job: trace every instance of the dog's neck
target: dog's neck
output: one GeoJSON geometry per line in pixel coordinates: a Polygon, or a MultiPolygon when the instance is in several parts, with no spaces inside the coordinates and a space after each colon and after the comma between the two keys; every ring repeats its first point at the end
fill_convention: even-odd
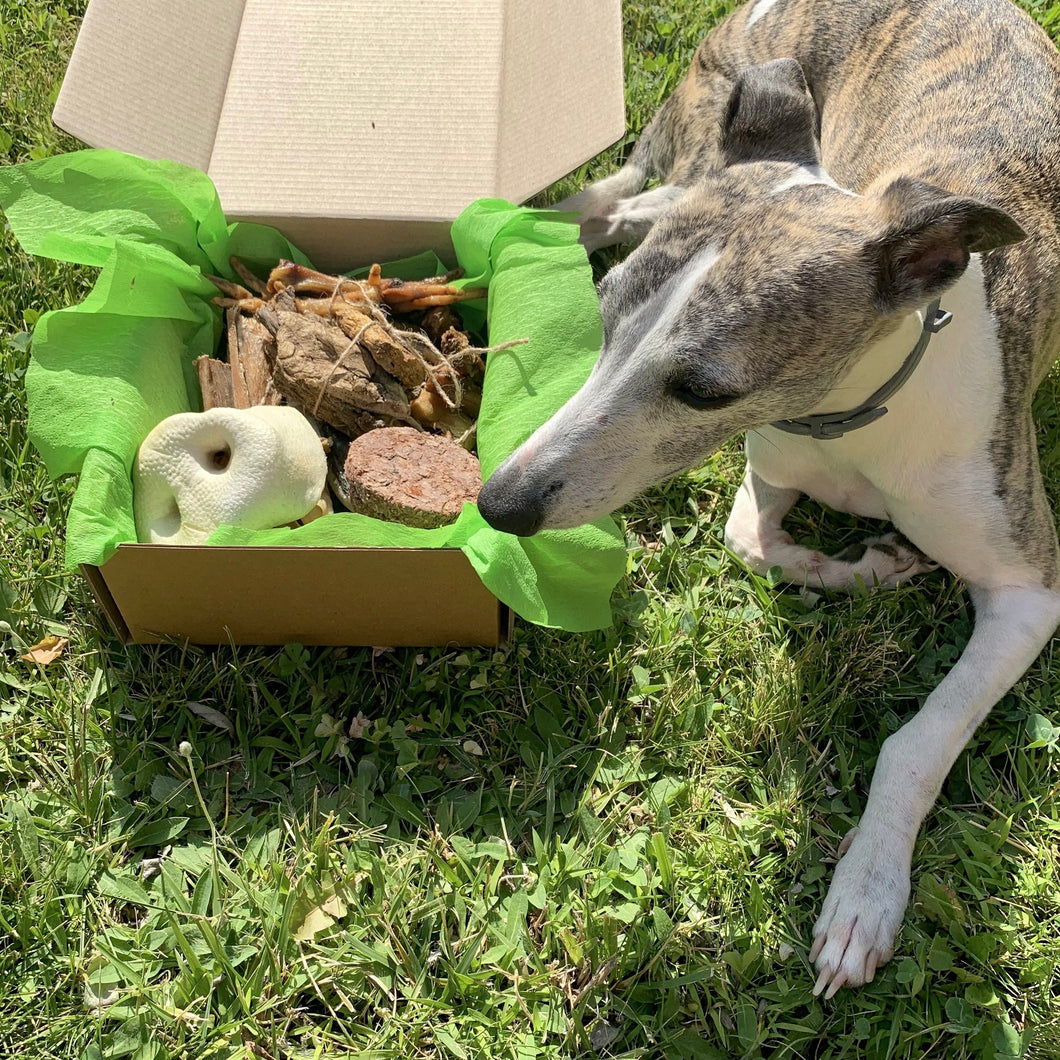
{"type": "MultiPolygon", "coordinates": [[[[897,372],[923,334],[926,305],[906,315],[897,328],[885,338],[867,347],[831,390],[810,412],[815,415],[856,408],[897,372]]],[[[957,307],[967,307],[981,287],[981,276],[978,264],[978,255],[974,255],[972,262],[962,277],[941,299],[941,308],[959,314],[957,307]]],[[[903,388],[917,387],[918,376],[935,375],[928,363],[933,356],[945,355],[949,345],[944,331],[931,338],[922,362],[903,388]]],[[[903,390],[888,399],[887,405],[903,401],[903,390]]]]}

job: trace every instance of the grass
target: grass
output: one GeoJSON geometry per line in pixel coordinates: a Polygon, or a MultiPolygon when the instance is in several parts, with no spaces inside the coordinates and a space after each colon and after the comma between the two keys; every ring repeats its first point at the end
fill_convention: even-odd
{"type": "MultiPolygon", "coordinates": [[[[742,461],[736,444],[625,509],[630,574],[616,597],[613,629],[576,636],[522,625],[506,651],[119,647],[104,628],[82,582],[62,571],[62,530],[73,483],[50,483],[26,440],[23,382],[30,330],[40,312],[82,298],[92,278],[85,270],[27,259],[4,232],[0,257],[0,536],[0,779],[0,1041],[8,1054],[37,1058],[457,1058],[607,1057],[726,1058],[1055,1058],[1060,1056],[1060,730],[1055,723],[1060,657],[1053,643],[993,713],[955,767],[915,849],[913,901],[893,960],[869,987],[825,1004],[811,997],[807,945],[839,839],[858,817],[881,740],[915,711],[968,639],[972,612],[959,584],[941,572],[891,594],[817,601],[748,575],[719,545],[742,461]],[[49,632],[71,637],[68,653],[46,668],[21,661],[24,648],[49,632]]],[[[0,161],[12,163],[72,148],[47,119],[84,4],[0,0],[0,161]]],[[[698,38],[730,3],[625,3],[630,125],[639,129],[679,77],[698,38]]],[[[1037,401],[1048,489],[1060,495],[1060,402],[1054,378],[1037,401]]],[[[839,547],[865,527],[805,504],[795,518],[796,535],[839,547]]],[[[614,167],[628,140],[571,178],[563,190],[614,167]]],[[[1060,29],[1059,5],[1027,4],[1049,29],[1060,29]]]]}

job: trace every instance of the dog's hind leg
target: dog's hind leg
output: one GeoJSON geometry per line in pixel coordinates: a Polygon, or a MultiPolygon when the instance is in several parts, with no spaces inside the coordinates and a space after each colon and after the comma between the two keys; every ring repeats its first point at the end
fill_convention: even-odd
{"type": "Polygon", "coordinates": [[[585,218],[580,222],[581,232],[579,240],[589,253],[606,246],[641,241],[664,210],[684,193],[685,189],[671,185],[664,185],[647,192],[615,202],[606,214],[585,218]]]}
{"type": "Polygon", "coordinates": [[[556,204],[553,209],[577,213],[582,230],[581,241],[589,252],[604,246],[641,240],[662,211],[683,192],[717,151],[723,110],[731,89],[731,81],[717,72],[686,79],[669,97],[639,138],[629,158],[618,172],[592,184],[580,192],[556,204]],[[643,194],[638,194],[652,177],[665,178],[663,185],[643,194]]]}
{"type": "Polygon", "coordinates": [[[988,589],[970,588],[977,619],[972,637],[954,668],[928,697],[919,713],[883,743],[860,824],[847,841],[814,931],[815,940],[810,954],[819,974],[813,993],[830,997],[843,985],[855,986],[872,980],[877,967],[889,960],[909,896],[911,859],[916,836],[948,773],[967,741],[995,704],[1024,673],[1060,624],[1060,592],[1036,586],[1007,586],[988,589]]]}
{"type": "Polygon", "coordinates": [[[781,521],[801,495],[798,490],[777,488],[767,483],[748,466],[725,527],[725,541],[728,548],[760,575],[779,566],[784,581],[816,587],[849,591],[874,585],[892,587],[922,572],[934,570],[937,565],[897,533],[869,539],[834,556],[796,544],[790,534],[782,529],[781,521]]]}

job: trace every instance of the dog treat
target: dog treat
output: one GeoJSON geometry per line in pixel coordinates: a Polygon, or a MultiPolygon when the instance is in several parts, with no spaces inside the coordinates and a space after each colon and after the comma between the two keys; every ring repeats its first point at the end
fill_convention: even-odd
{"type": "Polygon", "coordinates": [[[441,276],[429,278],[421,281],[406,281],[399,279],[385,279],[381,277],[380,265],[372,266],[365,283],[369,288],[377,290],[380,300],[400,313],[435,307],[450,305],[455,302],[486,297],[486,290],[477,288],[457,289],[450,282],[463,276],[463,269],[453,270],[441,276]]]}
{"type": "MultiPolygon", "coordinates": [[[[444,325],[443,339],[457,357],[448,358],[423,330],[398,327],[380,308],[391,303],[400,312],[426,296],[446,303],[484,295],[482,290],[460,291],[450,285],[459,272],[416,282],[384,279],[375,265],[365,281],[330,276],[291,262],[280,262],[267,281],[255,280],[245,267],[233,260],[233,266],[249,287],[218,278],[211,278],[224,296],[214,300],[229,312],[229,359],[233,366],[233,403],[239,404],[249,386],[250,354],[265,350],[255,360],[265,368],[257,374],[266,381],[266,392],[277,392],[308,415],[318,416],[335,428],[354,435],[364,429],[362,410],[415,426],[404,405],[432,384],[451,414],[460,411],[463,375],[480,384],[482,360],[468,338],[454,326],[460,319],[447,305],[434,310],[435,333],[444,325]],[[345,363],[336,368],[336,339],[324,341],[326,332],[294,323],[284,312],[317,319],[333,331],[337,327],[347,339],[342,348],[350,362],[374,362],[383,373],[369,371],[375,389],[334,387],[335,380],[344,378],[345,363]],[[270,334],[251,345],[240,322],[255,318],[270,334]],[[389,383],[395,379],[406,392],[402,398],[389,383]],[[282,322],[285,335],[282,351],[278,348],[282,322]],[[442,388],[440,376],[453,384],[442,388]],[[351,403],[347,412],[340,406],[351,403]]],[[[464,427],[462,418],[454,426],[464,427]]]]}
{"type": "Polygon", "coordinates": [[[244,409],[251,407],[251,402],[244,369],[245,352],[241,347],[241,315],[235,308],[228,308],[226,312],[226,332],[228,341],[230,372],[231,370],[233,408],[244,409]]]}
{"type": "Polygon", "coordinates": [[[481,386],[485,371],[485,365],[482,355],[484,351],[472,346],[466,333],[451,325],[442,335],[439,344],[442,355],[455,371],[481,386]]]}
{"type": "MultiPolygon", "coordinates": [[[[463,276],[463,270],[454,270],[442,276],[433,277],[420,281],[406,281],[395,278],[382,278],[379,264],[372,266],[366,279],[362,281],[344,277],[332,276],[283,259],[272,271],[264,285],[265,297],[288,288],[302,294],[326,295],[339,300],[389,305],[400,313],[428,307],[415,303],[426,302],[432,306],[448,305],[455,302],[486,297],[486,290],[481,288],[458,289],[451,282],[463,276]]],[[[223,292],[234,298],[250,298],[250,292],[235,285],[210,277],[223,292]]]]}
{"type": "Polygon", "coordinates": [[[202,395],[204,411],[219,407],[234,407],[232,375],[231,363],[203,356],[198,358],[194,362],[202,395]]]}
{"type": "Polygon", "coordinates": [[[134,511],[138,541],[157,543],[187,544],[203,542],[222,523],[250,529],[264,529],[298,520],[312,510],[323,494],[328,463],[319,437],[303,415],[291,407],[262,407],[246,409],[217,408],[201,413],[179,413],[160,422],[141,444],[134,467],[134,511]]]}
{"type": "Polygon", "coordinates": [[[380,368],[362,347],[339,330],[315,318],[298,313],[279,310],[266,324],[275,319],[276,358],[273,368],[273,384],[288,402],[351,436],[358,433],[366,412],[413,424],[407,396],[397,381],[380,368]]]}
{"type": "Polygon", "coordinates": [[[227,336],[229,360],[223,361],[213,358],[201,357],[196,360],[195,365],[202,394],[204,411],[218,407],[246,408],[261,405],[278,405],[282,399],[272,382],[271,360],[274,355],[273,336],[259,321],[246,316],[231,308],[227,312],[227,336]]]}
{"type": "Polygon", "coordinates": [[[402,335],[403,341],[389,329],[384,327],[367,314],[349,306],[339,306],[330,311],[342,331],[352,340],[361,341],[372,358],[382,369],[392,375],[406,388],[414,389],[420,386],[428,379],[429,364],[441,362],[432,348],[426,356],[422,347],[416,348],[402,335]]]}
{"type": "MultiPolygon", "coordinates": [[[[273,384],[272,373],[272,363],[275,357],[274,337],[264,325],[256,319],[236,313],[235,318],[235,337],[239,366],[241,370],[249,407],[260,405],[278,405],[282,397],[273,384]]],[[[235,361],[232,357],[230,345],[230,361],[235,372],[235,361]]]]}
{"type": "Polygon", "coordinates": [[[456,373],[443,369],[421,387],[417,395],[410,403],[410,414],[423,426],[443,431],[468,449],[474,448],[476,420],[481,403],[481,389],[473,384],[458,384],[456,373]]]}
{"type": "Polygon", "coordinates": [[[465,502],[474,502],[482,485],[478,460],[453,440],[404,427],[394,427],[368,432],[344,446],[335,446],[329,458],[330,482],[340,501],[351,511],[420,528],[431,528],[454,522],[465,502]]]}
{"type": "Polygon", "coordinates": [[[363,280],[331,275],[285,260],[261,280],[235,258],[231,264],[240,282],[210,277],[222,295],[214,299],[227,313],[228,365],[206,358],[197,363],[206,407],[223,403],[240,406],[284,402],[300,410],[335,447],[329,461],[331,487],[348,507],[419,526],[434,526],[455,517],[462,503],[478,494],[480,475],[473,456],[487,350],[473,345],[451,303],[485,296],[485,290],[455,288],[461,270],[415,282],[383,277],[377,264],[363,280]],[[361,477],[345,478],[345,456],[351,441],[369,433],[382,435],[364,446],[371,459],[361,477]],[[404,448],[387,456],[386,446],[400,440],[404,448]],[[407,439],[423,435],[418,449],[407,439]]]}
{"type": "Polygon", "coordinates": [[[442,337],[451,327],[462,331],[463,323],[455,311],[449,306],[439,306],[428,309],[424,314],[420,326],[423,331],[434,345],[440,347],[442,337]]]}

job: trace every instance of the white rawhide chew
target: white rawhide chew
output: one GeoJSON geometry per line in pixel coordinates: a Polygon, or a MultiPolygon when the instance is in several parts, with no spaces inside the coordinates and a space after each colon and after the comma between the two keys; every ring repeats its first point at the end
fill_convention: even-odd
{"type": "Polygon", "coordinates": [[[204,412],[175,414],[157,425],[141,445],[134,469],[134,512],[139,542],[182,544],[202,543],[221,524],[250,529],[265,529],[294,521],[305,515],[320,500],[328,467],[321,441],[302,413],[287,406],[259,406],[246,409],[219,407],[204,412]]]}

